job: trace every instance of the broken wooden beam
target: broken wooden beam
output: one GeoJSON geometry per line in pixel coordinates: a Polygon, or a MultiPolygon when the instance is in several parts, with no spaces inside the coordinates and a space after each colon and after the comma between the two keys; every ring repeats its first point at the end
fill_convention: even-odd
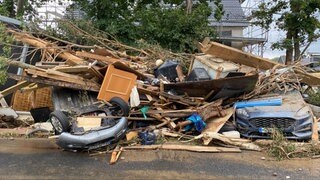
{"type": "Polygon", "coordinates": [[[203,53],[213,55],[214,57],[221,58],[225,60],[228,60],[237,63],[245,65],[259,69],[268,70],[266,69],[271,69],[276,65],[278,65],[278,63],[272,61],[261,57],[250,54],[251,53],[244,52],[238,49],[215,42],[211,42],[207,44],[201,44],[200,42],[200,48],[203,53]]]}
{"type": "Polygon", "coordinates": [[[149,90],[145,88],[141,87],[137,87],[139,94],[145,94],[155,96],[159,96],[160,93],[156,91],[149,90]]]}
{"type": "Polygon", "coordinates": [[[232,106],[231,108],[226,109],[226,115],[222,117],[218,117],[210,119],[205,123],[207,123],[206,130],[205,128],[204,133],[207,132],[218,133],[219,131],[223,126],[229,119],[233,114],[234,110],[232,106]]]}
{"type": "Polygon", "coordinates": [[[57,66],[51,69],[61,72],[68,73],[79,73],[88,72],[89,70],[89,66],[85,65],[81,65],[79,66],[57,66]]]}
{"type": "Polygon", "coordinates": [[[204,145],[209,145],[209,143],[213,140],[218,140],[228,145],[231,145],[240,147],[242,149],[258,151],[261,151],[261,148],[257,145],[251,142],[251,140],[238,138],[231,138],[221,134],[213,132],[206,132],[196,137],[196,139],[200,137],[203,139],[204,145]]]}
{"type": "Polygon", "coordinates": [[[39,61],[41,62],[37,62],[36,61],[35,66],[43,69],[49,69],[54,68],[60,66],[65,66],[65,62],[45,62],[39,61]]]}
{"type": "MultiPolygon", "coordinates": [[[[76,76],[67,74],[69,76],[64,76],[63,74],[57,73],[56,72],[52,73],[52,71],[50,71],[51,73],[49,74],[45,72],[39,71],[32,69],[27,69],[26,72],[33,75],[50,79],[59,80],[57,81],[62,81],[70,83],[77,84],[84,86],[89,86],[97,88],[95,89],[100,89],[100,87],[97,83],[90,81],[86,79],[81,78],[80,76],[76,76]]],[[[64,74],[66,74],[65,72],[64,74]]]]}
{"type": "Polygon", "coordinates": [[[84,59],[80,58],[65,50],[60,48],[56,45],[53,43],[45,41],[41,39],[35,37],[29,34],[21,32],[18,32],[11,29],[9,29],[8,32],[12,33],[15,39],[31,46],[33,46],[39,48],[44,49],[50,53],[51,53],[53,57],[57,56],[65,60],[67,64],[76,65],[81,64],[85,64],[87,63],[84,59]]]}
{"type": "Polygon", "coordinates": [[[4,97],[22,88],[30,84],[30,82],[26,81],[21,81],[14,85],[9,87],[10,88],[4,89],[4,90],[0,92],[1,96],[0,94],[0,98],[4,97]]]}
{"type": "Polygon", "coordinates": [[[103,63],[108,64],[112,64],[116,62],[121,62],[126,64],[130,64],[128,63],[130,62],[126,61],[116,58],[106,56],[102,56],[97,54],[92,53],[83,51],[77,51],[76,54],[77,56],[90,59],[96,60],[103,63]]]}
{"type": "Polygon", "coordinates": [[[101,87],[86,85],[81,85],[74,83],[66,82],[57,80],[41,78],[36,78],[28,76],[23,76],[10,73],[8,73],[8,77],[15,80],[20,81],[25,80],[29,82],[32,82],[41,84],[45,84],[51,86],[55,86],[68,88],[80,90],[86,90],[90,91],[99,92],[100,88],[101,87]]]}
{"type": "Polygon", "coordinates": [[[218,117],[222,117],[226,115],[226,112],[222,109],[221,105],[222,103],[222,99],[218,99],[218,100],[208,103],[202,106],[197,108],[197,112],[203,119],[205,121],[210,118],[218,116],[218,117]]]}
{"type": "MultiPolygon", "coordinates": [[[[200,48],[203,53],[212,55],[219,58],[241,64],[259,69],[266,70],[271,69],[276,66],[281,67],[286,67],[286,65],[275,62],[268,59],[257,56],[251,54],[219,43],[215,42],[209,42],[211,43],[203,44],[199,43],[200,48]]],[[[320,77],[318,77],[309,73],[304,72],[300,70],[295,69],[295,72],[299,75],[302,80],[301,81],[311,86],[320,86],[320,77]]]]}

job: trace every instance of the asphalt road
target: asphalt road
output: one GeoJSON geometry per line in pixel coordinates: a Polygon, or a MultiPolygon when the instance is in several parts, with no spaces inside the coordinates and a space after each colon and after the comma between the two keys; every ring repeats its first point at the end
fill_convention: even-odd
{"type": "Polygon", "coordinates": [[[130,151],[124,152],[118,162],[114,165],[109,165],[110,154],[90,157],[87,153],[75,153],[63,151],[55,146],[54,142],[44,139],[0,139],[0,179],[289,179],[319,179],[320,171],[320,159],[315,159],[311,160],[307,159],[276,161],[270,159],[264,154],[259,152],[245,151],[241,153],[197,153],[178,151],[130,151]],[[266,157],[265,161],[260,157],[266,157]]]}

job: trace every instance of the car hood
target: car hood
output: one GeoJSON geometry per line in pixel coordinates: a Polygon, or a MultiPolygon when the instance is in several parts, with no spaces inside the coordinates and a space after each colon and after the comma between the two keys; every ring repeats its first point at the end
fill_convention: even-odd
{"type": "Polygon", "coordinates": [[[276,106],[270,106],[256,107],[252,107],[244,108],[244,109],[248,114],[250,118],[267,117],[284,117],[293,118],[295,119],[307,117],[311,115],[310,108],[307,106],[302,106],[304,107],[294,105],[290,107],[276,106]]]}
{"type": "MultiPolygon", "coordinates": [[[[241,108],[246,111],[249,116],[249,118],[270,117],[280,117],[278,118],[284,117],[298,119],[303,119],[303,118],[311,116],[311,111],[310,107],[306,104],[301,95],[299,92],[292,92],[285,95],[282,95],[282,105],[278,106],[261,106],[249,107],[241,108]]],[[[262,98],[265,99],[267,98],[262,98]]]]}

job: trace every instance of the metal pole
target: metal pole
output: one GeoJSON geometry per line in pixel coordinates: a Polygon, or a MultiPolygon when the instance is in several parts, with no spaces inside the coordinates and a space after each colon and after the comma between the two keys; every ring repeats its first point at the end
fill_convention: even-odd
{"type": "MultiPolygon", "coordinates": [[[[20,62],[25,63],[28,50],[29,46],[30,45],[24,44],[22,52],[20,58],[20,62]]],[[[19,67],[17,73],[17,75],[22,75],[23,69],[19,67]]]]}

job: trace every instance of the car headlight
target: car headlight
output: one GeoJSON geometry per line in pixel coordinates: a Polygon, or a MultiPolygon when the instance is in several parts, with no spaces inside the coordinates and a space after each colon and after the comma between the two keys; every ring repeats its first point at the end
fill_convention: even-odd
{"type": "Polygon", "coordinates": [[[310,124],[302,128],[295,131],[295,132],[299,132],[312,131],[312,124],[311,126],[310,124]]]}
{"type": "Polygon", "coordinates": [[[248,118],[250,117],[248,113],[245,109],[241,108],[243,109],[237,109],[237,111],[236,111],[238,116],[240,116],[248,118]]]}

